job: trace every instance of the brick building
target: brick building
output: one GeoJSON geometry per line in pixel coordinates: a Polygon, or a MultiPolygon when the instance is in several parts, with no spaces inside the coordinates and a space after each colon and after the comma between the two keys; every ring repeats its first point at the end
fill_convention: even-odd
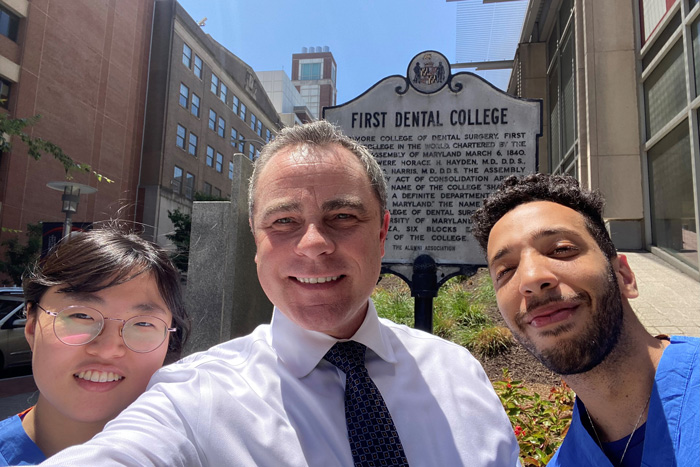
{"type": "Polygon", "coordinates": [[[251,159],[256,158],[262,145],[270,140],[282,126],[281,120],[252,68],[206,34],[175,0],[157,0],[155,4],[154,27],[144,143],[139,194],[140,201],[138,218],[146,225],[146,234],[162,245],[167,243],[166,235],[173,230],[167,211],[189,212],[196,192],[209,196],[228,198],[231,192],[231,180],[236,169],[232,160],[233,153],[242,153],[251,159]]]}
{"type": "MultiPolygon", "coordinates": [[[[117,216],[133,220],[137,196],[153,11],[153,0],[91,1],[54,1],[0,0],[0,93],[4,99],[0,110],[16,117],[42,116],[38,123],[26,129],[28,133],[55,143],[77,162],[90,164],[94,170],[112,179],[115,183],[98,182],[96,176],[82,173],[73,174],[75,181],[97,187],[98,193],[82,197],[73,221],[86,222],[117,216]]],[[[0,225],[7,229],[26,229],[26,224],[41,221],[64,221],[64,215],[61,211],[61,194],[47,187],[47,182],[65,180],[64,168],[49,155],[37,162],[29,158],[23,144],[14,138],[12,152],[0,155],[0,225]]],[[[3,238],[14,234],[3,233],[3,238]]]]}

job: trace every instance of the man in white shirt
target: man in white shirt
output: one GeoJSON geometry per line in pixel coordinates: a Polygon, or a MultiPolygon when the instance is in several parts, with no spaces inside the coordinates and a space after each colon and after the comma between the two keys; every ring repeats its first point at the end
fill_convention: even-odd
{"type": "Polygon", "coordinates": [[[89,443],[64,451],[47,462],[54,465],[265,465],[324,466],[380,465],[353,461],[344,407],[346,374],[323,357],[338,342],[354,341],[367,347],[365,366],[386,404],[403,450],[400,456],[412,466],[517,466],[519,449],[509,421],[481,366],[464,348],[428,334],[378,318],[370,297],[379,275],[390,216],[386,208],[386,186],[381,169],[369,152],[324,121],[284,129],[262,152],[252,175],[249,200],[250,222],[257,248],[256,261],[260,283],[275,307],[271,324],[258,327],[252,334],[222,344],[162,369],[153,377],[148,391],[89,443]]]}

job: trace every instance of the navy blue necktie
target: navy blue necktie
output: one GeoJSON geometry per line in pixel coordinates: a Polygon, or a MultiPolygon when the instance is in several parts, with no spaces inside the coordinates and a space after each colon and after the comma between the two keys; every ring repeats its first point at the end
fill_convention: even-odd
{"type": "Polygon", "coordinates": [[[366,346],[353,341],[335,343],[324,358],[346,374],[345,401],[345,412],[350,446],[355,466],[407,466],[408,464],[402,445],[391,416],[381,394],[369,375],[365,365],[366,346]]]}

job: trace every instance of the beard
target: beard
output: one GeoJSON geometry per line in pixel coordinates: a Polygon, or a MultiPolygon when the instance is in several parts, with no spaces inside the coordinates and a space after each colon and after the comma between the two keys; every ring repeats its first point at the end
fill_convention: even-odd
{"type": "MultiPolygon", "coordinates": [[[[552,371],[561,375],[570,375],[588,372],[604,361],[617,345],[622,331],[623,323],[623,307],[619,288],[612,265],[608,263],[607,275],[603,289],[596,297],[597,306],[594,310],[591,306],[593,301],[587,294],[581,293],[568,297],[550,297],[542,301],[532,303],[528,305],[528,311],[552,302],[567,300],[575,300],[583,303],[587,302],[592,313],[588,325],[582,331],[567,339],[563,339],[553,347],[541,350],[525,335],[525,326],[521,319],[516,319],[515,328],[513,334],[518,341],[545,366],[552,371]]],[[[542,333],[543,336],[557,337],[570,331],[574,324],[568,323],[542,333]]]]}

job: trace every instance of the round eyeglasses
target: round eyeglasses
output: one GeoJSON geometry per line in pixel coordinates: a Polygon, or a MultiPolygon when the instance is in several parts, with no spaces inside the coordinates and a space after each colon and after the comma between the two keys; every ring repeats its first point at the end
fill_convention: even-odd
{"type": "Polygon", "coordinates": [[[46,313],[54,317],[53,328],[55,335],[62,343],[72,346],[86,345],[94,340],[102,333],[106,320],[118,321],[122,323],[120,334],[126,347],[135,352],[146,353],[156,350],[166,339],[169,332],[175,332],[177,328],[168,328],[167,324],[160,318],[148,315],[131,317],[127,320],[107,318],[99,311],[89,307],[76,305],[65,308],[57,312],[48,311],[36,303],[38,307],[46,313]]]}

